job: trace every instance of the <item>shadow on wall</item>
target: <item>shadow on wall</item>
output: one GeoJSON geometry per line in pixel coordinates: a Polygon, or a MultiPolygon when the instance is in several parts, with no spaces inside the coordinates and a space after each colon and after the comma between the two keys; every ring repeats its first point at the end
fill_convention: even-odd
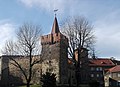
{"type": "Polygon", "coordinates": [[[6,68],[3,70],[2,71],[0,82],[0,87],[14,87],[19,85],[23,85],[24,84],[22,79],[18,77],[12,76],[14,75],[9,75],[8,71],[9,73],[9,69],[7,68],[6,68]]]}
{"type": "Polygon", "coordinates": [[[24,85],[23,81],[20,77],[16,77],[12,75],[9,75],[9,86],[12,87],[17,86],[24,85]]]}
{"type": "Polygon", "coordinates": [[[111,78],[109,78],[109,86],[112,87],[120,87],[120,83],[118,79],[118,81],[111,78]]]}
{"type": "Polygon", "coordinates": [[[89,86],[92,87],[100,87],[100,83],[98,81],[94,80],[93,80],[89,82],[89,86]]]}

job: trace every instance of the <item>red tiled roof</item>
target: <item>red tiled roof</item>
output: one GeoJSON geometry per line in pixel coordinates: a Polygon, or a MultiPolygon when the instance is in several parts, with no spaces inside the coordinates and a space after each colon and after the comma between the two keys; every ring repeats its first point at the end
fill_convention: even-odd
{"type": "Polygon", "coordinates": [[[99,59],[90,59],[89,62],[89,66],[114,66],[115,64],[109,59],[97,58],[99,59]]]}
{"type": "Polygon", "coordinates": [[[113,67],[108,70],[108,72],[120,72],[120,65],[116,65],[118,66],[113,67]]]}

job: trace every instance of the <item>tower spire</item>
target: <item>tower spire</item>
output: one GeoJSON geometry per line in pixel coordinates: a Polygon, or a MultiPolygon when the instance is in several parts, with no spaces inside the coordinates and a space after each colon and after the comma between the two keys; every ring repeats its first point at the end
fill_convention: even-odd
{"type": "MultiPolygon", "coordinates": [[[[57,33],[61,32],[59,30],[58,21],[57,23],[56,13],[55,14],[55,18],[53,24],[51,34],[57,33]]],[[[53,11],[56,12],[57,10],[59,9],[55,10],[53,11]]]]}

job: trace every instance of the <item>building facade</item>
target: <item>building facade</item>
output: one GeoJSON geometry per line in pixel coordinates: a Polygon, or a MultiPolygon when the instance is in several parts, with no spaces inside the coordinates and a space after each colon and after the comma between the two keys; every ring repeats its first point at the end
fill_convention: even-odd
{"type": "Polygon", "coordinates": [[[116,66],[115,65],[112,61],[111,59],[105,58],[99,58],[95,59],[89,59],[89,65],[90,69],[89,74],[91,76],[88,76],[92,79],[91,80],[99,82],[100,85],[104,85],[104,76],[105,72],[104,71],[111,68],[112,67],[116,66]]]}
{"type": "Polygon", "coordinates": [[[116,66],[111,68],[107,70],[104,76],[105,86],[106,87],[120,87],[120,65],[116,65],[116,66]]]}

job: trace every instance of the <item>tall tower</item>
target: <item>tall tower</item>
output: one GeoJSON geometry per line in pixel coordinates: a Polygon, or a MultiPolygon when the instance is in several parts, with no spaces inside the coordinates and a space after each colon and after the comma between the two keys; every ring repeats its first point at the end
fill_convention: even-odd
{"type": "Polygon", "coordinates": [[[0,57],[0,87],[8,87],[9,85],[9,57],[11,56],[4,55],[0,57]]]}
{"type": "Polygon", "coordinates": [[[42,73],[48,72],[55,73],[57,78],[57,84],[67,84],[68,82],[68,49],[67,51],[68,47],[68,39],[60,32],[57,20],[57,19],[55,16],[52,28],[51,34],[45,35],[41,37],[42,50],[41,54],[42,62],[42,73]]]}

